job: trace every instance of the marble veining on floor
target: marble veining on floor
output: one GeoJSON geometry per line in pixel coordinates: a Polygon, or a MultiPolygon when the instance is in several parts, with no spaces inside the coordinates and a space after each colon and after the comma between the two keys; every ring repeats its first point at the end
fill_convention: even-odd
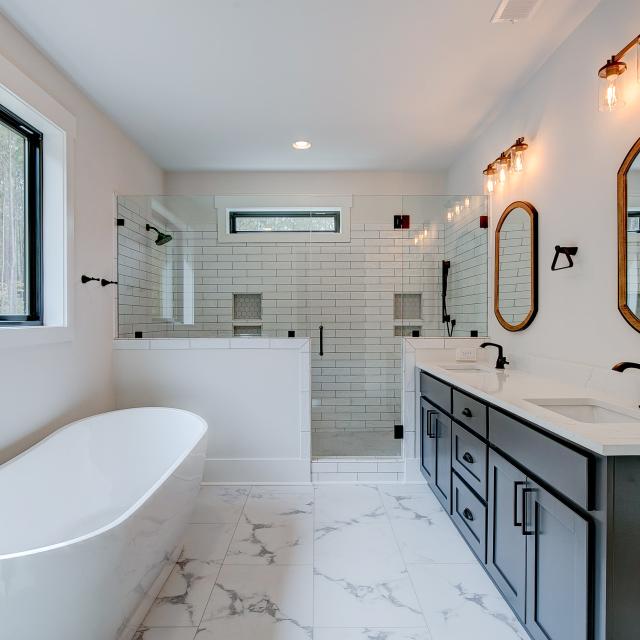
{"type": "Polygon", "coordinates": [[[526,640],[526,633],[467,547],[426,485],[322,485],[318,486],[230,487],[208,486],[201,489],[182,555],[133,640],[465,640],[469,639],[526,640]]]}

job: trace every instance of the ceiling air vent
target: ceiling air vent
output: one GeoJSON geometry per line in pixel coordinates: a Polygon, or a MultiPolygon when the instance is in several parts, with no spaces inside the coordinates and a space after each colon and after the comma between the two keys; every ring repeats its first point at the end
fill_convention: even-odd
{"type": "Polygon", "coordinates": [[[542,2],[542,0],[501,0],[499,5],[491,20],[492,23],[510,22],[513,23],[530,19],[534,14],[542,2]]]}

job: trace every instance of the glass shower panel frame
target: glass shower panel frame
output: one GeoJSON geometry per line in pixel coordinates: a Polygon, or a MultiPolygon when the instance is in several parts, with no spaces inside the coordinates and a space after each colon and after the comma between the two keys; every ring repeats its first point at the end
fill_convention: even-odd
{"type": "Polygon", "coordinates": [[[401,213],[402,196],[354,196],[351,211],[351,236],[349,242],[311,243],[309,263],[311,300],[309,317],[312,340],[312,452],[313,458],[400,458],[402,441],[394,439],[394,426],[400,423],[401,407],[401,337],[395,335],[394,329],[402,320],[394,317],[394,298],[403,291],[402,268],[407,232],[394,228],[394,215],[401,213]],[[319,326],[323,326],[323,348],[320,356],[319,326]]]}

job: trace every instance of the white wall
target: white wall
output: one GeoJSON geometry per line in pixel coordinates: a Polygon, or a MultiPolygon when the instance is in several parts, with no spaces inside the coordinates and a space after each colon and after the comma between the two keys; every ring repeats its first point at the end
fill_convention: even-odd
{"type": "Polygon", "coordinates": [[[202,416],[209,424],[208,445],[204,476],[204,482],[308,482],[310,478],[310,382],[309,341],[305,339],[218,339],[116,340],[114,354],[117,407],[164,406],[186,409],[202,416]]]}
{"type": "Polygon", "coordinates": [[[530,149],[526,174],[493,197],[491,222],[493,230],[501,212],[511,201],[522,199],[531,201],[539,213],[540,301],[538,317],[526,331],[513,334],[501,328],[492,314],[489,334],[507,346],[507,355],[511,350],[606,367],[622,359],[640,360],[640,336],[624,320],[617,310],[616,174],[628,150],[640,134],[640,95],[621,112],[599,113],[597,103],[597,71],[607,58],[638,34],[640,20],[640,3],[636,0],[604,0],[547,62],[527,86],[521,90],[451,168],[447,184],[451,192],[476,191],[482,188],[482,169],[519,136],[526,136],[530,149]],[[555,244],[579,246],[575,269],[551,273],[550,268],[555,244]]]}
{"type": "Polygon", "coordinates": [[[299,172],[168,172],[165,177],[166,193],[170,195],[241,194],[272,194],[391,195],[404,194],[408,195],[441,194],[445,192],[446,184],[445,173],[397,172],[328,172],[303,171],[299,172]]]}
{"type": "Polygon", "coordinates": [[[163,175],[160,169],[136,146],[63,75],[34,48],[4,17],[0,16],[0,53],[76,117],[75,174],[71,179],[74,186],[75,216],[74,268],[72,274],[74,308],[70,309],[74,330],[73,341],[56,344],[4,349],[0,350],[0,405],[2,409],[2,421],[0,425],[0,463],[23,450],[55,428],[77,418],[112,408],[114,403],[112,375],[113,288],[103,289],[98,285],[80,285],[79,280],[82,273],[109,277],[113,273],[114,192],[162,192],[163,175]]]}

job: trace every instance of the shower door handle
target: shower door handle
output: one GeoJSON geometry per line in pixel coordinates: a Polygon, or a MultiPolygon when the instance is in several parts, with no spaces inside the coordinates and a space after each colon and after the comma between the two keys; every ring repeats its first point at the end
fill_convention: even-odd
{"type": "Polygon", "coordinates": [[[324,347],[323,343],[324,341],[323,334],[324,330],[322,325],[320,325],[319,328],[319,339],[320,343],[319,352],[319,356],[323,356],[324,354],[324,347]]]}

